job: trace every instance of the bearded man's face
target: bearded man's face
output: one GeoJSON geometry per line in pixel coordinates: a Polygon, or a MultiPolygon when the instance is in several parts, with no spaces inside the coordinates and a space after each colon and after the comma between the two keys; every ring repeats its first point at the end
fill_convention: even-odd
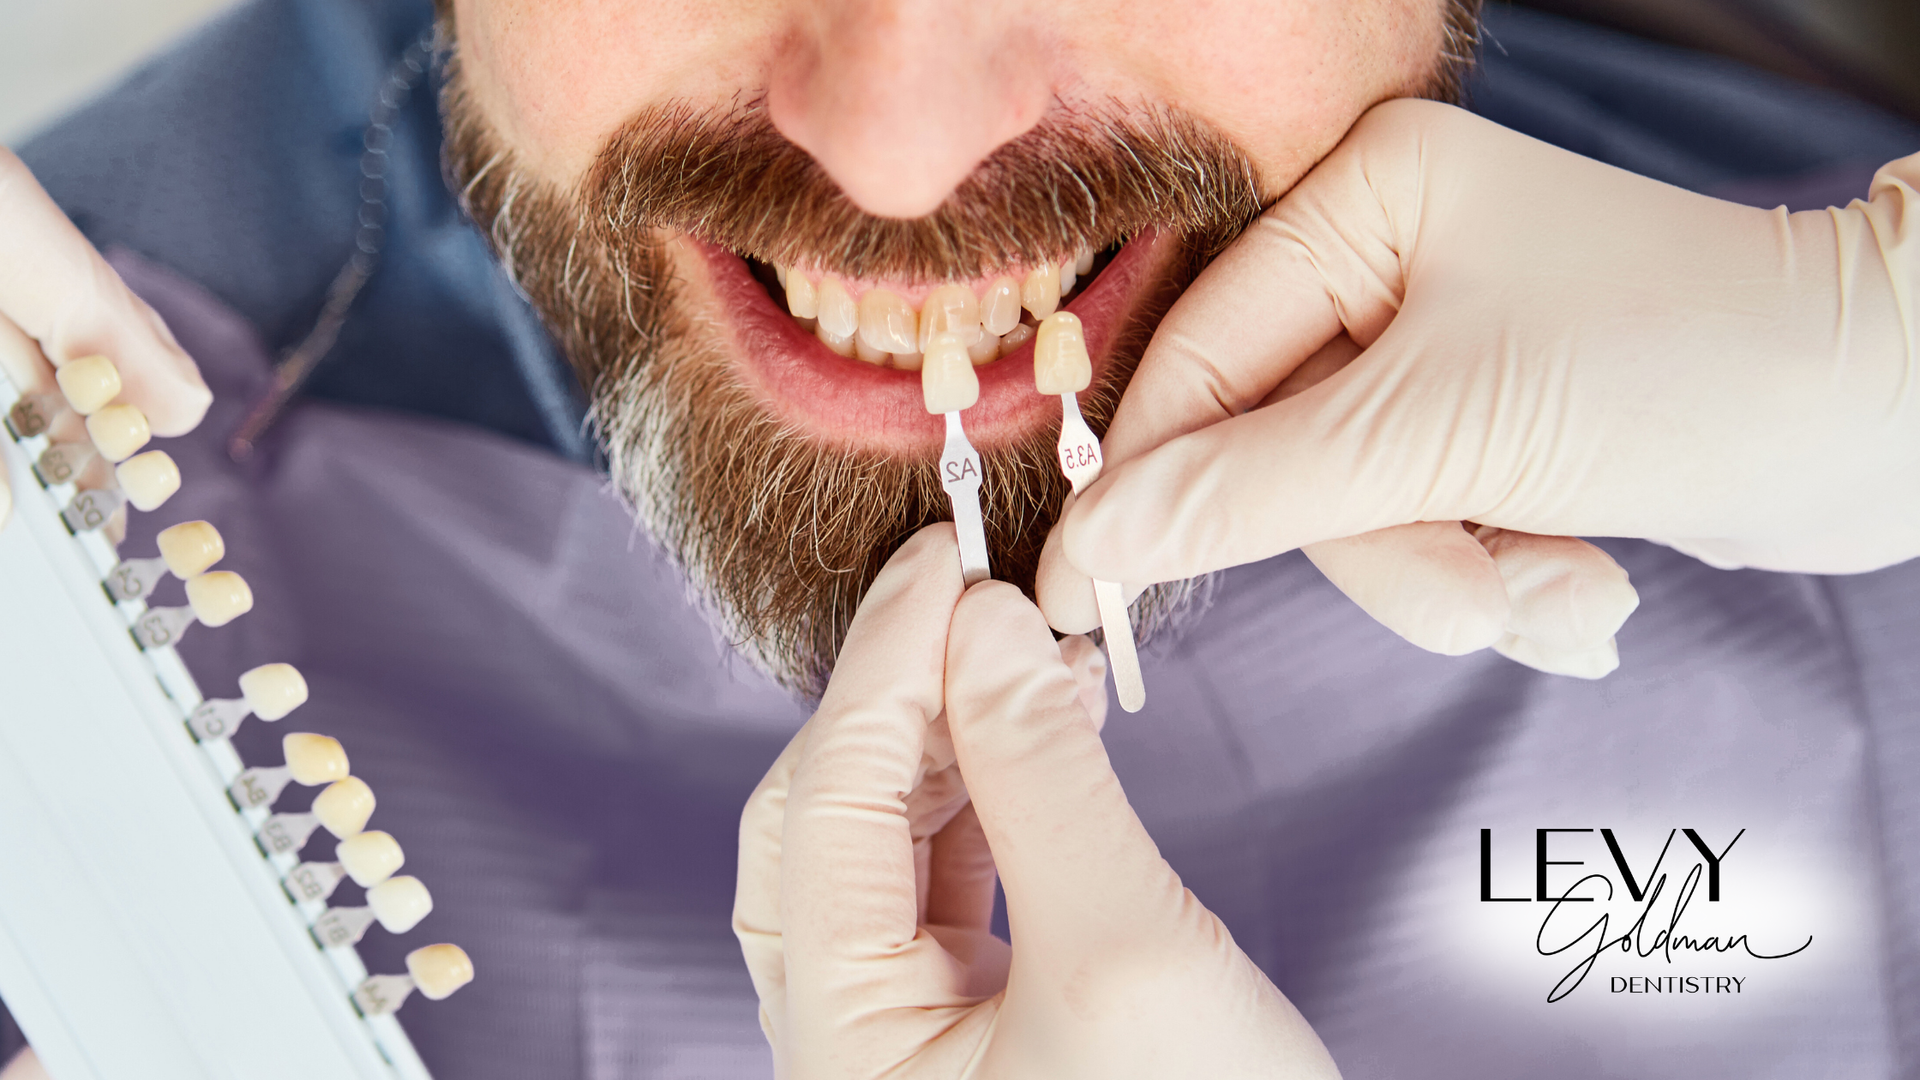
{"type": "Polygon", "coordinates": [[[777,679],[804,695],[820,691],[854,608],[887,556],[921,525],[951,516],[935,470],[945,428],[922,408],[917,341],[889,335],[939,287],[957,284],[972,296],[983,327],[973,352],[981,395],[964,422],[987,461],[982,498],[995,575],[1031,590],[1041,545],[1067,490],[1052,460],[1060,403],[1034,391],[1030,330],[1005,331],[1007,282],[1022,291],[1026,327],[1056,302],[1082,319],[1095,373],[1081,406],[1102,433],[1154,324],[1206,261],[1330,150],[1365,109],[1392,96],[1452,96],[1469,55],[1477,0],[1058,0],[1050,4],[939,0],[443,0],[442,21],[454,50],[444,99],[452,180],[580,374],[617,483],[655,538],[677,557],[724,630],[777,679]],[[1074,280],[1063,296],[1046,284],[1064,266],[1074,280]]]}

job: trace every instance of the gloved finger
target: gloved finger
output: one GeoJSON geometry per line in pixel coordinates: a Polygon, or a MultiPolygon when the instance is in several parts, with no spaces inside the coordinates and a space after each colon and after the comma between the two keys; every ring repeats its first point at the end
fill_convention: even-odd
{"type": "MultiPolygon", "coordinates": [[[[1108,470],[1174,438],[1242,414],[1273,398],[1282,383],[1344,335],[1363,346],[1373,343],[1398,312],[1405,283],[1392,221],[1383,211],[1362,155],[1337,149],[1279,203],[1259,219],[1195,279],[1156,329],[1102,444],[1108,470]]],[[[1338,370],[1331,353],[1320,366],[1338,370]]]]}
{"type": "Polygon", "coordinates": [[[0,311],[34,341],[56,368],[72,360],[102,354],[113,360],[123,382],[119,400],[140,408],[157,435],[183,435],[202,418],[212,398],[198,371],[155,312],[131,292],[10,151],[0,148],[0,253],[0,311]]]}
{"type": "Polygon", "coordinates": [[[1186,929],[1188,897],[1130,807],[1081,698],[1081,693],[1040,613],[1012,585],[987,581],[969,590],[956,609],[948,645],[947,711],[958,758],[1003,881],[1011,928],[1023,956],[1033,956],[1035,979],[1069,978],[1084,959],[1135,941],[1143,933],[1162,939],[1186,929]]]}
{"type": "Polygon", "coordinates": [[[732,926],[761,1005],[761,1023],[769,1041],[778,1046],[776,1019],[784,1030],[786,979],[780,911],[782,838],[789,787],[808,733],[810,722],[792,738],[748,800],[741,817],[732,926]]]}
{"type": "Polygon", "coordinates": [[[1418,647],[1445,655],[1462,655],[1490,647],[1507,632],[1510,619],[1509,596],[1493,557],[1457,522],[1419,522],[1308,545],[1302,550],[1327,578],[1370,616],[1418,647]]]}
{"type": "Polygon", "coordinates": [[[870,588],[850,627],[788,786],[782,838],[779,917],[789,992],[785,1001],[792,1053],[799,1060],[829,1060],[844,1047],[844,1020],[867,1014],[874,1002],[929,1007],[957,1003],[950,960],[919,931],[920,889],[908,800],[924,770],[929,725],[941,713],[948,623],[963,586],[953,526],[943,523],[920,531],[891,559],[870,588]]]}
{"type": "MultiPolygon", "coordinates": [[[[1092,590],[1092,579],[1066,559],[1061,545],[1061,531],[1057,523],[1044,542],[1036,578],[1035,593],[1038,604],[1055,630],[1067,634],[1084,634],[1100,626],[1098,609],[1092,590]]],[[[1283,377],[1259,402],[1260,407],[1297,395],[1338,372],[1360,354],[1360,347],[1345,333],[1339,334],[1283,377]]],[[[1144,590],[1144,585],[1128,585],[1126,593],[1130,600],[1144,590]]],[[[1073,503],[1071,495],[1062,509],[1062,518],[1073,503]]],[[[1128,408],[1123,397],[1122,410],[1128,408]]]]}
{"type": "MultiPolygon", "coordinates": [[[[1496,565],[1513,608],[1506,627],[1511,634],[1531,642],[1536,650],[1527,654],[1545,658],[1583,656],[1611,641],[1640,600],[1626,573],[1605,551],[1575,537],[1546,536],[1482,525],[1474,528],[1474,536],[1496,565]]],[[[1592,658],[1578,665],[1581,671],[1593,671],[1592,658]]]]}
{"type": "Polygon", "coordinates": [[[1109,667],[1106,654],[1087,637],[1082,635],[1073,635],[1060,640],[1058,644],[1061,658],[1074,678],[1080,701],[1097,731],[1103,730],[1107,717],[1109,699],[1106,682],[1109,667]]]}
{"type": "Polygon", "coordinates": [[[1586,649],[1570,652],[1550,653],[1531,640],[1509,633],[1493,646],[1496,652],[1516,662],[1546,673],[1586,679],[1600,679],[1619,668],[1619,657],[1615,640],[1611,638],[1600,644],[1586,649]]]}

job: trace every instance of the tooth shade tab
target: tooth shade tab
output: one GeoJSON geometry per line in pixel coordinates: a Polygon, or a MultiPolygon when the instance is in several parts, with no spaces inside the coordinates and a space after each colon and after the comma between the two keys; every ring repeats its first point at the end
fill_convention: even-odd
{"type": "Polygon", "coordinates": [[[154,450],[139,454],[121,463],[115,470],[116,480],[132,505],[140,511],[149,512],[157,509],[180,489],[181,476],[178,466],[165,451],[154,450]]]}
{"type": "Polygon", "coordinates": [[[917,314],[905,300],[882,287],[868,290],[858,301],[859,338],[871,348],[889,353],[909,353],[920,351],[917,314]]]}
{"type": "Polygon", "coordinates": [[[434,909],[431,896],[425,885],[416,877],[402,875],[393,877],[368,889],[367,894],[368,905],[381,925],[390,932],[396,934],[406,933],[418,925],[434,909]]]}
{"type": "MultiPolygon", "coordinates": [[[[830,277],[822,280],[816,289],[816,303],[820,329],[835,339],[851,339],[860,327],[860,313],[853,299],[839,281],[830,277]]],[[[840,355],[851,355],[851,345],[847,352],[840,355]]]]}
{"type": "Polygon", "coordinates": [[[363,831],[375,808],[376,800],[369,786],[359,778],[350,776],[328,786],[315,799],[312,812],[333,835],[343,839],[363,831]]]}
{"type": "Polygon", "coordinates": [[[282,885],[288,896],[296,902],[324,902],[348,876],[340,863],[325,863],[301,862],[283,878],[282,885]]]}
{"type": "Polygon", "coordinates": [[[349,773],[349,761],[342,745],[337,739],[323,735],[295,732],[283,737],[283,751],[287,767],[294,781],[307,786],[317,786],[346,778],[349,773]]]}
{"type": "Polygon", "coordinates": [[[105,355],[94,355],[71,361],[59,367],[54,374],[68,405],[76,412],[84,416],[91,415],[110,403],[122,391],[122,380],[114,364],[105,355]]]}
{"type": "Polygon", "coordinates": [[[156,587],[168,570],[163,558],[123,560],[103,579],[103,584],[112,598],[118,602],[129,602],[146,599],[156,587]]]}
{"type": "Polygon", "coordinates": [[[1003,276],[994,280],[980,301],[981,317],[985,334],[1001,337],[1008,333],[1020,322],[1021,300],[1021,287],[1012,277],[1003,276]]]}
{"type": "Polygon", "coordinates": [[[409,973],[424,996],[434,1000],[442,1000],[474,979],[474,969],[471,961],[465,952],[452,944],[440,944],[423,947],[409,954],[406,960],[409,973]]]}
{"type": "Polygon", "coordinates": [[[207,521],[190,521],[170,526],[155,537],[160,556],[174,575],[184,580],[199,576],[221,560],[225,553],[224,541],[217,529],[207,521]]]}
{"type": "Polygon", "coordinates": [[[918,338],[920,353],[924,351],[934,335],[944,333],[956,333],[964,345],[971,347],[983,336],[981,324],[981,306],[972,289],[962,285],[950,284],[938,287],[926,297],[920,312],[918,338]]]}
{"type": "Polygon", "coordinates": [[[86,428],[99,453],[110,462],[117,463],[133,455],[151,440],[151,428],[144,414],[131,404],[106,405],[86,418],[86,428]]]}
{"type": "Polygon", "coordinates": [[[43,451],[33,466],[33,470],[42,483],[48,486],[76,481],[82,471],[99,456],[91,442],[53,443],[43,451]]]}
{"type": "Polygon", "coordinates": [[[1077,393],[1086,389],[1090,385],[1092,372],[1082,324],[1076,316],[1068,312],[1056,312],[1045,319],[1039,327],[1034,350],[1034,368],[1036,391],[1046,395],[1077,393]]]}
{"type": "Polygon", "coordinates": [[[931,341],[924,355],[924,365],[921,371],[924,403],[928,412],[934,414],[955,413],[971,407],[978,401],[979,383],[965,346],[955,334],[940,334],[931,341]]]}
{"type": "Polygon", "coordinates": [[[1044,265],[1029,272],[1022,285],[1021,294],[1022,304],[1038,321],[1052,314],[1057,309],[1060,296],[1059,265],[1044,265]]]}
{"type": "Polygon", "coordinates": [[[109,526],[122,511],[126,503],[126,496],[117,489],[93,489],[76,493],[61,515],[70,530],[79,533],[103,529],[109,526]]]}
{"type": "Polygon", "coordinates": [[[250,588],[241,576],[231,571],[213,571],[188,580],[186,586],[188,601],[198,619],[209,627],[223,626],[249,611],[253,605],[253,596],[250,588]]]}
{"type": "Polygon", "coordinates": [[[404,865],[405,859],[403,851],[395,839],[387,832],[375,830],[362,832],[338,842],[335,856],[345,873],[363,887],[370,887],[388,879],[404,865]]]}
{"type": "Polygon", "coordinates": [[[290,664],[274,663],[253,668],[239,677],[239,686],[251,711],[264,721],[277,721],[307,701],[309,696],[309,687],[300,672],[290,664]]]}
{"type": "Polygon", "coordinates": [[[5,419],[5,427],[17,439],[32,438],[46,433],[58,417],[71,411],[63,395],[57,392],[49,392],[23,396],[9,409],[5,419]]]}
{"type": "Polygon", "coordinates": [[[132,632],[136,640],[143,649],[154,650],[175,645],[188,628],[198,621],[192,607],[157,607],[150,608],[135,621],[132,632]]]}
{"type": "Polygon", "coordinates": [[[322,824],[318,814],[308,813],[277,813],[270,816],[259,828],[256,839],[262,850],[270,855],[295,853],[303,848],[311,836],[322,824]]]}
{"type": "Polygon", "coordinates": [[[291,769],[280,767],[257,767],[246,769],[229,785],[228,794],[236,806],[242,810],[269,806],[274,803],[292,780],[291,769]]]}
{"type": "Polygon", "coordinates": [[[789,313],[798,318],[817,318],[819,313],[818,297],[814,285],[804,274],[797,271],[788,271],[782,280],[785,287],[789,313]]]}

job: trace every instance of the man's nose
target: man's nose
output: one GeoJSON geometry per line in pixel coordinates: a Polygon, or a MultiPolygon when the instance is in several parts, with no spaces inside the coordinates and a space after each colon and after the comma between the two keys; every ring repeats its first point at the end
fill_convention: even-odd
{"type": "Polygon", "coordinates": [[[1034,126],[1051,100],[1051,80],[1030,35],[1014,24],[1022,5],[988,0],[819,0],[806,6],[802,22],[777,61],[769,86],[768,107],[773,122],[785,136],[809,152],[862,210],[884,217],[911,218],[929,214],[996,148],[1034,126]]]}

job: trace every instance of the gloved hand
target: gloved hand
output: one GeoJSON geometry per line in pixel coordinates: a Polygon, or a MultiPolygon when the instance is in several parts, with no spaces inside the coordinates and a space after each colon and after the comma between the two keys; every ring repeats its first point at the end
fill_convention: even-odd
{"type": "MultiPolygon", "coordinates": [[[[157,313],[132,293],[58,208],[15,155],[0,146],[0,370],[25,394],[55,391],[54,369],[70,361],[101,354],[115,362],[124,388],[116,400],[140,408],[156,436],[178,436],[194,428],[212,399],[194,364],[180,348],[157,313]]],[[[88,438],[80,418],[68,412],[51,429],[55,441],[78,441],[88,438]]],[[[0,527],[7,521],[12,505],[4,473],[0,471],[0,527]]]]}
{"type": "Polygon", "coordinates": [[[1096,620],[1084,575],[1140,583],[1176,579],[1301,548],[1364,607],[1406,637],[1444,652],[1502,637],[1503,651],[1536,666],[1579,665],[1633,607],[1632,591],[1609,558],[1570,536],[1647,537],[1719,566],[1833,573],[1873,570],[1920,553],[1920,155],[1882,169],[1870,202],[1818,213],[1765,212],[1688,193],[1561,151],[1442,104],[1399,100],[1373,108],[1321,164],[1196,281],[1159,329],[1111,427],[1105,476],[1076,502],[1050,540],[1040,588],[1043,606],[1058,628],[1087,628],[1096,620]]]}
{"type": "Polygon", "coordinates": [[[929,1080],[936,1078],[1335,1077],[1338,1072],[1306,1023],[1167,866],[1126,801],[1096,732],[1105,710],[1104,662],[1084,637],[1055,643],[1038,611],[1006,583],[982,583],[964,595],[951,525],[923,530],[888,563],[861,605],[819,709],[771,769],[744,811],[734,924],[761,1001],[761,1021],[782,1078],[929,1080]],[[1004,882],[1013,947],[989,934],[997,865],[1004,882]]]}

